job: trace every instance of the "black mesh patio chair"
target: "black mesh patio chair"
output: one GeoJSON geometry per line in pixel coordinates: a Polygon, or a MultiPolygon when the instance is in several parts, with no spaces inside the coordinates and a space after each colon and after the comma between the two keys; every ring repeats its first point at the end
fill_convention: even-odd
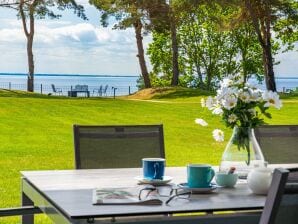
{"type": "Polygon", "coordinates": [[[268,193],[267,198],[260,220],[259,224],[298,224],[298,177],[297,179],[298,168],[293,169],[286,170],[284,169],[277,169],[274,171],[272,183],[268,193]]]}
{"type": "Polygon", "coordinates": [[[93,95],[94,97],[96,93],[97,96],[102,96],[103,88],[103,87],[101,84],[99,88],[97,88],[93,89],[93,95]]]}
{"type": "Polygon", "coordinates": [[[257,140],[263,153],[265,160],[272,164],[283,164],[298,163],[298,125],[265,125],[254,129],[254,132],[257,140]]]}
{"type": "Polygon", "coordinates": [[[146,157],[165,158],[164,148],[163,127],[162,125],[142,125],[120,126],[96,126],[74,125],[75,162],[76,169],[87,169],[110,168],[133,168],[142,166],[141,159],[146,157]]]}
{"type": "Polygon", "coordinates": [[[62,89],[63,88],[58,88],[54,86],[56,85],[52,84],[51,83],[52,90],[54,94],[61,95],[63,94],[62,89]]]}
{"type": "Polygon", "coordinates": [[[107,91],[109,86],[107,85],[106,84],[102,91],[102,96],[107,96],[107,91]]]}

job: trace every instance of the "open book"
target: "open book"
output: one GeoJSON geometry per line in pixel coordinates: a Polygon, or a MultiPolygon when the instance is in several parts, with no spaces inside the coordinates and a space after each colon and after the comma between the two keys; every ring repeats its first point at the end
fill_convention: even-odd
{"type": "Polygon", "coordinates": [[[162,205],[163,202],[155,195],[150,195],[144,199],[140,200],[138,196],[139,190],[136,188],[98,188],[93,190],[93,205],[162,205]]]}

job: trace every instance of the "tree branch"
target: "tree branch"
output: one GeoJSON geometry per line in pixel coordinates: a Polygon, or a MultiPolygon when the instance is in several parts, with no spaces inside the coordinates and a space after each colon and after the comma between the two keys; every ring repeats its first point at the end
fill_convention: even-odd
{"type": "MultiPolygon", "coordinates": [[[[16,10],[20,8],[19,7],[20,2],[18,1],[11,2],[8,0],[4,0],[0,1],[0,7],[2,7],[11,8],[16,10]]],[[[27,3],[31,0],[24,0],[24,3],[27,3]]]]}
{"type": "Polygon", "coordinates": [[[34,35],[35,26],[34,25],[34,16],[35,6],[36,0],[32,0],[34,1],[30,4],[29,10],[30,26],[30,31],[29,35],[31,36],[34,35]]]}
{"type": "Polygon", "coordinates": [[[263,48],[265,48],[265,43],[263,39],[259,25],[257,18],[257,17],[251,4],[250,0],[245,0],[245,2],[246,8],[247,8],[252,19],[253,25],[257,34],[259,40],[261,45],[262,45],[263,48]]]}
{"type": "Polygon", "coordinates": [[[20,2],[19,9],[22,22],[24,32],[27,38],[29,37],[29,34],[26,21],[26,17],[24,11],[24,4],[25,4],[24,0],[20,0],[20,2]]]}

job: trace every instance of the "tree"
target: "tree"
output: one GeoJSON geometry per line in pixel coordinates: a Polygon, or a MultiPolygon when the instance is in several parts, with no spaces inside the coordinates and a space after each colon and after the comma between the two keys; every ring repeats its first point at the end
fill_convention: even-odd
{"type": "Polygon", "coordinates": [[[75,0],[20,0],[19,5],[19,15],[21,19],[23,27],[24,32],[27,40],[27,46],[28,68],[27,91],[32,92],[34,91],[34,64],[33,47],[33,43],[35,31],[35,19],[43,19],[47,17],[52,19],[56,19],[61,17],[61,15],[55,13],[52,9],[55,5],[59,10],[69,9],[73,9],[76,14],[83,19],[87,19],[84,13],[84,8],[76,3],[75,0]]]}
{"type": "MultiPolygon", "coordinates": [[[[261,78],[264,69],[260,69],[262,62],[259,56],[262,55],[262,50],[257,41],[256,35],[251,24],[248,23],[241,26],[237,26],[232,29],[225,28],[227,20],[229,22],[229,17],[234,15],[234,8],[228,7],[223,7],[217,4],[201,4],[190,7],[185,11],[180,10],[178,16],[180,21],[177,27],[177,35],[179,42],[179,55],[180,85],[193,86],[205,89],[214,89],[216,82],[225,76],[232,74],[242,73],[246,81],[252,74],[258,74],[261,78]]],[[[154,83],[161,85],[169,84],[169,76],[171,65],[171,57],[170,53],[171,49],[171,37],[169,33],[161,33],[153,32],[153,41],[149,46],[148,53],[152,64],[155,79],[160,80],[154,83]]]]}
{"type": "Polygon", "coordinates": [[[151,27],[155,34],[156,35],[161,34],[161,36],[170,34],[171,40],[171,54],[172,54],[171,58],[172,70],[171,85],[176,87],[179,83],[179,75],[180,71],[179,60],[179,41],[177,35],[177,27],[179,23],[179,10],[183,9],[183,7],[179,7],[180,5],[179,0],[152,0],[147,2],[144,7],[148,13],[151,23],[151,27]]]}
{"type": "Polygon", "coordinates": [[[274,31],[274,39],[280,39],[286,45],[285,50],[292,49],[293,47],[292,43],[298,40],[297,32],[298,24],[298,4],[296,0],[239,0],[230,2],[239,6],[242,10],[239,17],[237,18],[238,22],[245,22],[250,21],[253,25],[255,31],[257,35],[258,41],[262,49],[262,57],[265,74],[265,78],[266,86],[268,90],[276,91],[275,75],[273,67],[274,63],[274,60],[272,52],[273,47],[272,42],[273,38],[272,35],[272,31],[274,31]]]}
{"type": "Polygon", "coordinates": [[[152,41],[149,45],[147,52],[148,55],[153,68],[152,69],[151,76],[152,85],[155,86],[169,86],[171,85],[172,75],[172,63],[171,59],[172,55],[171,48],[171,40],[170,35],[169,33],[165,33],[153,32],[152,36],[153,40],[152,41]]]}
{"type": "Polygon", "coordinates": [[[146,15],[145,9],[146,1],[122,0],[89,0],[89,3],[93,5],[102,12],[101,19],[101,23],[104,27],[108,26],[108,21],[110,16],[113,16],[119,22],[113,26],[116,29],[125,29],[129,27],[133,27],[135,32],[138,53],[137,55],[139,62],[142,77],[143,77],[145,88],[150,88],[151,84],[148,71],[146,64],[144,51],[143,40],[143,33],[148,32],[149,22],[148,18],[146,15]]]}
{"type": "MultiPolygon", "coordinates": [[[[173,58],[172,49],[172,41],[170,32],[155,32],[154,30],[153,35],[153,41],[149,45],[147,52],[151,63],[153,67],[150,75],[151,81],[153,86],[172,86],[173,72],[173,67],[172,56],[173,58]]],[[[182,57],[180,48],[178,48],[178,58],[179,72],[179,86],[187,86],[189,82],[188,81],[186,75],[187,75],[186,70],[184,58],[182,57]]],[[[179,33],[176,34],[179,36],[179,33]]]]}

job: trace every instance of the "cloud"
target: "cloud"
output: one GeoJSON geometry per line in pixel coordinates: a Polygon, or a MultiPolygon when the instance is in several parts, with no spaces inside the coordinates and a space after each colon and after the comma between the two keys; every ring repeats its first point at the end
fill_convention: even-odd
{"type": "MultiPolygon", "coordinates": [[[[38,47],[44,47],[63,46],[67,45],[75,47],[93,47],[106,46],[106,50],[114,50],[112,49],[123,50],[128,46],[128,50],[132,50],[131,45],[135,45],[135,42],[132,29],[122,30],[112,30],[112,28],[98,28],[93,25],[88,23],[84,23],[72,24],[68,22],[62,21],[55,21],[57,22],[48,24],[43,22],[36,22],[34,45],[38,47]]],[[[6,20],[5,22],[10,23],[10,28],[0,28],[0,41],[15,45],[21,43],[22,45],[25,41],[25,36],[22,28],[20,24],[20,21],[16,22],[17,21],[6,20]]]]}
{"type": "Polygon", "coordinates": [[[288,77],[296,77],[298,76],[297,71],[298,52],[296,51],[292,51],[290,52],[282,53],[277,55],[276,60],[281,62],[281,63],[275,66],[275,73],[276,73],[278,77],[283,77],[281,76],[288,77]]]}
{"type": "Polygon", "coordinates": [[[23,43],[25,38],[25,34],[24,33],[21,29],[17,28],[13,28],[9,29],[7,28],[3,28],[5,29],[0,29],[0,42],[4,42],[8,43],[15,44],[23,43]]]}
{"type": "MultiPolygon", "coordinates": [[[[60,20],[36,20],[36,25],[33,50],[35,63],[36,73],[64,73],[87,74],[139,75],[139,67],[136,55],[137,53],[134,30],[133,29],[121,30],[114,30],[111,28],[100,28],[86,22],[80,22],[60,20]]],[[[5,52],[5,55],[0,55],[0,61],[8,61],[5,65],[0,65],[0,72],[27,72],[26,43],[26,39],[21,25],[21,21],[14,18],[0,18],[0,52],[5,52]]],[[[147,36],[144,40],[148,40],[147,36]]]]}
{"type": "Polygon", "coordinates": [[[51,44],[59,45],[67,43],[71,44],[72,43],[79,44],[89,44],[94,43],[94,44],[98,43],[98,39],[97,35],[96,30],[92,25],[86,23],[82,23],[80,24],[63,26],[56,28],[50,28],[46,26],[38,27],[37,28],[36,42],[39,43],[38,42],[47,44],[51,44]]]}

